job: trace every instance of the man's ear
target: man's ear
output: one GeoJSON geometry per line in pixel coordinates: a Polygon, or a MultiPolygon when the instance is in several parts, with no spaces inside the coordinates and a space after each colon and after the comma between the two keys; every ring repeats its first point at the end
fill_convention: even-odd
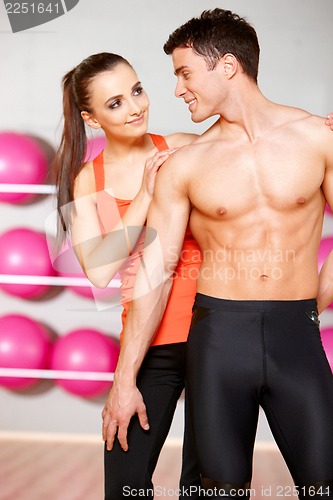
{"type": "Polygon", "coordinates": [[[81,114],[81,116],[85,123],[90,127],[94,129],[100,129],[101,127],[101,126],[98,121],[94,118],[92,114],[87,112],[88,111],[82,111],[81,114]]]}
{"type": "Polygon", "coordinates": [[[238,61],[234,55],[230,53],[224,55],[224,56],[220,61],[221,67],[223,68],[223,72],[227,79],[229,79],[233,77],[237,71],[239,65],[238,61]]]}

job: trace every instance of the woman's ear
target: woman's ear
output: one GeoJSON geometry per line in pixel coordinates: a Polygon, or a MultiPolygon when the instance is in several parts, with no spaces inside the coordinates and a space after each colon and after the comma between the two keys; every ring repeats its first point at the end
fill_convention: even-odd
{"type": "Polygon", "coordinates": [[[100,129],[101,127],[101,126],[97,120],[90,113],[86,111],[82,111],[81,114],[81,116],[84,122],[90,127],[94,129],[100,129]]]}

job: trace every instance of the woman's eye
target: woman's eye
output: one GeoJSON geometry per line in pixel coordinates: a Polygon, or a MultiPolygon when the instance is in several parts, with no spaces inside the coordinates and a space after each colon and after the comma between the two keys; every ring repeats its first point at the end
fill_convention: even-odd
{"type": "Polygon", "coordinates": [[[116,108],[120,106],[121,102],[120,100],[117,100],[115,101],[110,104],[110,108],[112,109],[116,108]]]}
{"type": "Polygon", "coordinates": [[[109,106],[110,109],[114,109],[120,106],[121,102],[120,100],[115,100],[117,101],[112,102],[109,106]]]}
{"type": "Polygon", "coordinates": [[[143,89],[142,87],[137,87],[134,91],[134,95],[140,95],[142,93],[143,89]]]}

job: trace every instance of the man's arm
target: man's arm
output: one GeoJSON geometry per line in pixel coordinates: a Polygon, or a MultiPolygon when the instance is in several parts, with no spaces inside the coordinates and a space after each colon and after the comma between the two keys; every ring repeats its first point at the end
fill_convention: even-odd
{"type": "MultiPolygon", "coordinates": [[[[320,314],[333,300],[333,253],[332,251],[325,260],[319,275],[319,288],[317,297],[318,311],[320,314]]],[[[328,204],[333,212],[333,143],[330,137],[325,140],[326,161],[325,177],[322,186],[323,193],[328,204]]]]}
{"type": "Polygon", "coordinates": [[[117,430],[119,443],[126,452],[128,448],[127,439],[127,430],[131,417],[137,412],[141,426],[145,429],[149,428],[146,410],[142,397],[136,386],[136,378],[141,365],[164,313],[172,285],[172,276],[177,264],[176,255],[180,255],[190,211],[190,205],[186,192],[186,182],[181,173],[181,164],[179,160],[184,154],[179,152],[174,155],[162,168],[158,176],[153,199],[148,213],[147,226],[156,231],[156,237],[153,243],[146,247],[143,255],[142,262],[135,283],[134,298],[129,309],[124,329],[121,350],[112,388],[103,411],[103,438],[107,443],[107,449],[111,451],[117,430]]]}

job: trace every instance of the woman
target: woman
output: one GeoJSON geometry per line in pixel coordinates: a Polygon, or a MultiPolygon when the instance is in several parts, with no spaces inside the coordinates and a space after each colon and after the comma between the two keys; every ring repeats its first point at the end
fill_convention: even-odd
{"type": "MultiPolygon", "coordinates": [[[[124,308],[122,318],[124,323],[143,247],[143,228],[153,192],[157,170],[174,150],[192,141],[196,135],[178,133],[163,137],[147,133],[149,100],[131,65],[121,56],[108,53],[91,55],[63,78],[63,100],[64,126],[62,138],[55,162],[58,208],[63,229],[69,233],[74,250],[87,277],[96,287],[105,287],[119,270],[122,282],[121,293],[124,308]],[[107,137],[104,151],[93,160],[83,164],[87,144],[85,124],[94,129],[102,129],[107,137]]],[[[105,498],[115,500],[128,497],[130,491],[146,491],[145,498],[153,498],[152,476],[162,447],[170,427],[175,408],[185,383],[185,346],[191,318],[191,310],[195,293],[195,278],[200,262],[200,252],[189,231],[187,231],[183,249],[183,256],[178,265],[173,288],[165,315],[143,364],[138,379],[138,385],[147,407],[150,425],[149,431],[143,431],[137,419],[132,419],[129,431],[129,450],[125,453],[116,441],[111,452],[105,449],[105,498]]],[[[189,487],[200,483],[189,431],[186,429],[183,450],[183,464],[180,482],[181,489],[186,492],[186,498],[197,498],[197,494],[187,495],[189,487]]],[[[59,240],[63,240],[65,234],[60,227],[59,240]]],[[[109,411],[107,401],[103,413],[109,411]]]]}

